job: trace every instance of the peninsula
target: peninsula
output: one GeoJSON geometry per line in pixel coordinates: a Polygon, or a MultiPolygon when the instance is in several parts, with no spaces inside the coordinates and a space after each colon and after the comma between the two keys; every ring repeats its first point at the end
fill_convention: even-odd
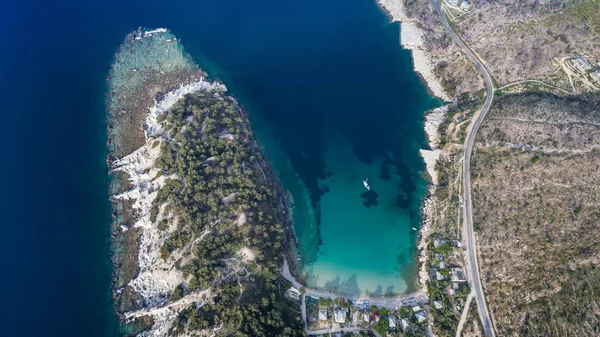
{"type": "Polygon", "coordinates": [[[279,276],[283,263],[282,256],[287,244],[285,201],[273,172],[255,141],[247,115],[236,99],[227,95],[225,85],[205,79],[207,74],[198,68],[176,37],[166,29],[140,29],[129,34],[115,56],[108,82],[107,112],[109,124],[109,165],[111,169],[111,200],[113,204],[112,232],[114,275],[113,293],[117,312],[122,321],[121,334],[142,336],[238,334],[257,336],[292,336],[302,334],[301,318],[283,297],[279,276]]]}

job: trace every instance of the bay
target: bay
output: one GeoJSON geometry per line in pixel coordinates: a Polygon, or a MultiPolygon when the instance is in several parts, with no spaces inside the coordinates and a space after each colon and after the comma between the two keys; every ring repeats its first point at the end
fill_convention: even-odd
{"type": "Polygon", "coordinates": [[[255,129],[283,183],[294,199],[294,216],[303,270],[313,285],[341,290],[346,283],[350,292],[403,292],[414,280],[415,233],[410,228],[419,224],[419,205],[425,192],[424,166],[417,149],[426,146],[422,124],[423,112],[436,104],[412,70],[410,54],[398,46],[399,26],[390,24],[373,0],[340,1],[336,0],[292,2],[227,0],[223,1],[119,1],[87,2],[60,0],[51,3],[35,0],[2,3],[0,26],[6,33],[0,55],[1,87],[5,132],[0,134],[4,158],[0,169],[5,181],[2,194],[3,234],[0,239],[0,267],[5,271],[0,283],[2,289],[2,336],[113,336],[117,334],[116,317],[112,314],[110,248],[104,113],[105,82],[112,56],[127,33],[139,26],[170,28],[202,66],[216,78],[221,78],[248,109],[255,129]],[[364,206],[362,179],[368,179],[378,196],[378,205],[364,206]]]}

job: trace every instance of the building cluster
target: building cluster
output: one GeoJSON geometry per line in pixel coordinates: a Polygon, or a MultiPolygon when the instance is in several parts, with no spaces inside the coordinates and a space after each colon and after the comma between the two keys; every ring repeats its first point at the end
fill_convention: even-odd
{"type": "MultiPolygon", "coordinates": [[[[429,270],[429,277],[430,281],[443,281],[449,278],[453,282],[465,282],[466,280],[464,273],[462,269],[457,267],[452,268],[448,268],[448,265],[446,261],[446,255],[442,253],[435,253],[435,258],[429,270]]],[[[445,245],[452,247],[460,248],[461,246],[460,241],[449,241],[444,239],[436,238],[433,241],[434,249],[441,247],[445,245]]]]}
{"type": "Polygon", "coordinates": [[[597,62],[596,66],[592,65],[592,64],[586,57],[582,56],[578,56],[571,59],[571,63],[574,69],[584,75],[589,75],[591,79],[595,84],[600,85],[600,61],[597,62]]]}
{"type": "Polygon", "coordinates": [[[468,0],[447,0],[446,3],[448,5],[451,7],[459,9],[465,12],[468,12],[471,8],[472,7],[468,0]]]}
{"type": "Polygon", "coordinates": [[[390,311],[376,306],[368,299],[333,300],[314,297],[310,295],[306,297],[306,308],[308,316],[309,329],[314,330],[318,330],[343,327],[361,327],[365,329],[374,328],[384,320],[387,324],[389,331],[399,333],[405,332],[409,329],[423,329],[421,323],[428,321],[428,312],[420,307],[415,297],[411,300],[408,298],[406,303],[414,303],[414,306],[403,306],[390,311]]]}

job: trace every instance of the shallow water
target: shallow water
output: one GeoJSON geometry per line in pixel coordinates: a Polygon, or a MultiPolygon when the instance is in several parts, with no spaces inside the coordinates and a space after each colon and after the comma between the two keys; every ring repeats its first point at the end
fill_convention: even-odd
{"type": "Polygon", "coordinates": [[[61,0],[52,2],[35,0],[3,3],[0,26],[6,33],[0,55],[4,132],[0,133],[4,159],[0,169],[5,180],[1,202],[4,232],[0,240],[0,262],[4,272],[1,280],[3,336],[115,336],[116,318],[112,315],[109,232],[110,214],[106,185],[104,110],[106,88],[105,81],[112,57],[127,33],[139,27],[169,27],[203,68],[222,79],[247,107],[255,127],[284,185],[295,197],[294,218],[305,270],[312,269],[322,283],[340,278],[340,283],[357,274],[354,289],[376,291],[380,282],[383,294],[392,285],[394,292],[402,291],[413,276],[414,235],[410,228],[419,224],[419,204],[425,192],[424,166],[417,149],[426,146],[422,123],[423,112],[435,104],[412,70],[410,54],[398,46],[399,26],[390,24],[373,0],[308,0],[299,2],[226,0],[222,1],[115,1],[90,2],[61,0]],[[365,177],[379,195],[377,206],[365,207],[360,196],[365,177]],[[389,181],[378,177],[384,156],[388,156],[389,181]],[[391,205],[395,193],[397,206],[391,205]]]}

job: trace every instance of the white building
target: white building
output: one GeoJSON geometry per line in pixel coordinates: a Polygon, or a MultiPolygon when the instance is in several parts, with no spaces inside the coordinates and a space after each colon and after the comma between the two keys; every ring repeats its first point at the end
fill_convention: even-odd
{"type": "Polygon", "coordinates": [[[461,3],[460,8],[460,9],[466,12],[470,10],[471,8],[471,4],[466,0],[465,0],[461,3]]]}
{"type": "Polygon", "coordinates": [[[363,315],[363,321],[367,323],[371,322],[370,321],[370,316],[368,312],[364,312],[363,315]]]}
{"type": "Polygon", "coordinates": [[[412,307],[412,311],[416,313],[417,312],[421,310],[420,306],[419,305],[415,305],[417,306],[412,307]]]}
{"type": "Polygon", "coordinates": [[[420,311],[415,314],[418,322],[421,323],[427,320],[427,316],[425,312],[424,311],[420,311]]]}
{"type": "Polygon", "coordinates": [[[299,290],[292,286],[286,293],[287,296],[296,300],[299,300],[300,292],[299,290]]]}
{"type": "Polygon", "coordinates": [[[346,309],[339,309],[334,312],[334,319],[336,323],[345,323],[346,317],[348,310],[346,309]]]}
{"type": "Polygon", "coordinates": [[[318,317],[319,321],[323,321],[327,320],[327,310],[326,308],[322,308],[318,310],[320,311],[319,312],[318,317]]]}
{"type": "Polygon", "coordinates": [[[440,269],[445,269],[446,267],[446,263],[444,261],[440,261],[439,265],[438,266],[439,269],[442,270],[440,269]]]}
{"type": "Polygon", "coordinates": [[[581,56],[574,58],[572,61],[574,67],[578,70],[584,72],[590,70],[592,70],[592,67],[588,60],[584,57],[581,56]]]}
{"type": "Polygon", "coordinates": [[[370,300],[368,299],[355,299],[357,300],[353,300],[354,306],[358,309],[368,309],[370,306],[370,300]]]}
{"type": "Polygon", "coordinates": [[[391,314],[389,315],[388,316],[388,323],[389,329],[395,329],[396,327],[396,319],[395,315],[391,314]]]}
{"type": "Polygon", "coordinates": [[[437,300],[432,302],[434,303],[433,304],[436,309],[442,309],[443,307],[443,303],[441,301],[437,300]]]}
{"type": "Polygon", "coordinates": [[[402,318],[401,323],[403,330],[409,328],[410,328],[410,326],[409,319],[407,318],[402,318]]]}

